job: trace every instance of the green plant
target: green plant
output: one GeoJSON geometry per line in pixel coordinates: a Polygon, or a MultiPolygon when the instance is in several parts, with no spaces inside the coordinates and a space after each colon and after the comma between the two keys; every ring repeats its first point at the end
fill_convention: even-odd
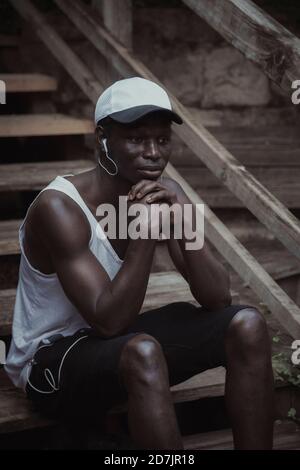
{"type": "Polygon", "coordinates": [[[273,369],[276,380],[283,381],[287,382],[295,386],[300,388],[300,368],[292,364],[290,356],[287,352],[282,352],[272,355],[272,361],[273,369]]]}

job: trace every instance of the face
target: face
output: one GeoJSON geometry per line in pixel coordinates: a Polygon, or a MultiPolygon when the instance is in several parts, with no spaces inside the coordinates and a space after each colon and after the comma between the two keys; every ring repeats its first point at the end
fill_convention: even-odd
{"type": "Polygon", "coordinates": [[[134,184],[142,179],[151,179],[155,180],[159,178],[168,162],[171,151],[171,121],[165,116],[158,113],[153,113],[140,120],[133,125],[123,125],[115,123],[111,126],[108,132],[103,136],[107,138],[108,155],[116,162],[118,168],[118,175],[134,184]]]}

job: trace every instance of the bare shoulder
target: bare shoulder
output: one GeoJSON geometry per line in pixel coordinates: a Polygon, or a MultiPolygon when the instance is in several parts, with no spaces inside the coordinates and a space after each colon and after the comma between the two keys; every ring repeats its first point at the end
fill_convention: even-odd
{"type": "Polygon", "coordinates": [[[62,249],[66,250],[68,246],[73,247],[77,244],[88,244],[90,237],[90,227],[86,217],[81,208],[67,195],[59,191],[49,189],[41,194],[33,205],[28,216],[27,222],[27,226],[30,231],[34,231],[36,235],[42,238],[44,245],[53,246],[57,249],[62,249]]]}

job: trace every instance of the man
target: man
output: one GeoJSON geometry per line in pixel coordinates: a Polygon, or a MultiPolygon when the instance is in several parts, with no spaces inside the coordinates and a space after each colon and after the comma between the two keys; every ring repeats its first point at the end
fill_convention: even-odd
{"type": "MultiPolygon", "coordinates": [[[[91,170],[75,176],[58,177],[43,190],[31,206],[20,229],[21,263],[13,326],[13,339],[7,362],[6,370],[16,385],[24,388],[28,396],[43,413],[60,418],[97,421],[114,405],[128,400],[128,419],[131,436],[137,447],[147,449],[181,449],[182,444],[169,387],[207,369],[223,365],[227,368],[226,401],[232,424],[236,449],[270,448],[272,444],[273,412],[273,382],[269,342],[266,325],[260,314],[251,306],[231,305],[228,275],[224,268],[212,255],[207,244],[197,250],[187,250],[185,232],[180,240],[171,235],[167,242],[171,258],[188,283],[201,308],[182,301],[139,315],[145,294],[157,239],[150,236],[142,238],[131,237],[126,225],[126,236],[114,238],[104,234],[97,208],[108,203],[119,212],[119,198],[127,196],[129,209],[138,202],[144,210],[139,222],[148,235],[153,224],[160,231],[163,221],[155,221],[151,208],[163,204],[192,204],[176,181],[160,177],[170,157],[171,122],[181,124],[182,120],[172,109],[167,93],[153,82],[136,77],[116,82],[99,97],[95,113],[97,145],[99,154],[98,165],[91,170]]],[[[193,226],[194,217],[183,222],[193,226]]]]}

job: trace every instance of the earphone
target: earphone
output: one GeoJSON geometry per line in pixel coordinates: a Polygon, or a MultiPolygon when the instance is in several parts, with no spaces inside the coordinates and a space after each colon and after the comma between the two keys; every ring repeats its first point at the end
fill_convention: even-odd
{"type": "Polygon", "coordinates": [[[108,153],[107,142],[107,138],[102,138],[104,139],[101,139],[104,149],[107,155],[108,153]]]}
{"type": "Polygon", "coordinates": [[[113,159],[109,157],[108,153],[107,142],[107,138],[102,138],[101,141],[102,144],[107,158],[113,164],[115,168],[115,172],[113,173],[110,172],[101,162],[99,156],[98,157],[98,162],[100,165],[109,175],[114,176],[118,173],[118,168],[116,164],[113,159]]]}

